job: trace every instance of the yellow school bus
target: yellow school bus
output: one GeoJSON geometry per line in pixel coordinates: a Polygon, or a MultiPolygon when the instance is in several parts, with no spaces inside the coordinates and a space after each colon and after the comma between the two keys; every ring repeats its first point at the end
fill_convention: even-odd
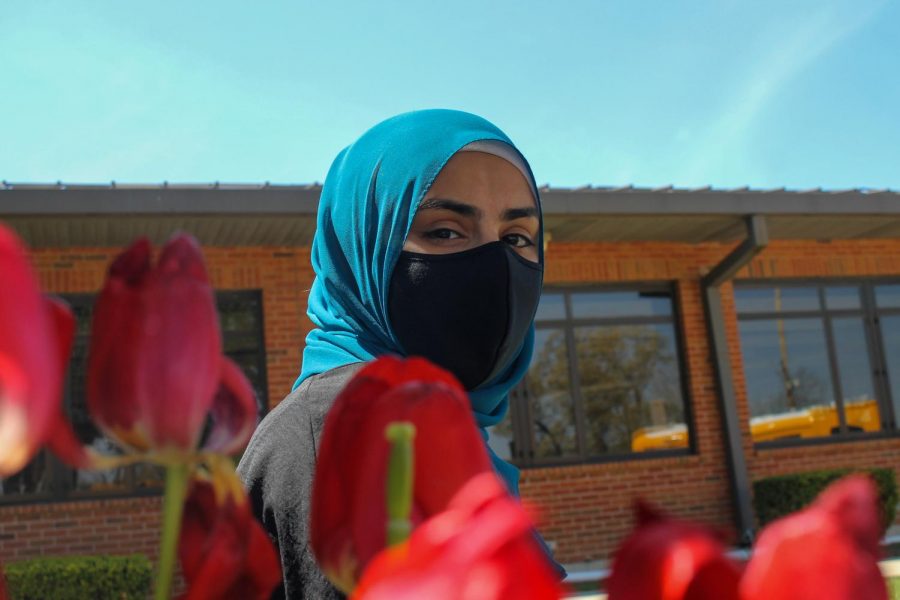
{"type": "MultiPolygon", "coordinates": [[[[836,407],[832,406],[815,406],[800,410],[752,418],[750,424],[751,434],[754,442],[762,442],[775,440],[822,437],[831,435],[839,430],[840,425],[836,407]]],[[[688,446],[688,434],[686,424],[646,427],[635,430],[632,435],[631,450],[637,452],[675,448],[684,448],[688,446]]],[[[875,432],[881,429],[877,404],[874,399],[864,399],[844,403],[847,427],[853,431],[875,432]]]]}

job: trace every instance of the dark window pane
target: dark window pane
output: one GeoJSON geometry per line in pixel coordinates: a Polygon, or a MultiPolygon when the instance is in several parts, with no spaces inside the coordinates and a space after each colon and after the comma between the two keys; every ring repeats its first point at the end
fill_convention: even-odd
{"type": "Polygon", "coordinates": [[[820,308],[817,288],[812,286],[798,287],[751,287],[735,286],[735,300],[737,311],[741,313],[777,312],[816,310],[820,308]]]}
{"type": "Polygon", "coordinates": [[[256,331],[258,327],[255,303],[227,303],[224,308],[220,308],[220,321],[223,332],[248,332],[252,333],[256,331]]]}
{"type": "Polygon", "coordinates": [[[561,320],[566,318],[565,309],[565,302],[563,294],[553,293],[543,293],[540,300],[535,319],[539,321],[542,320],[561,320]]]}
{"type": "Polygon", "coordinates": [[[871,369],[863,321],[861,317],[831,319],[832,331],[844,405],[847,426],[849,431],[878,431],[881,427],[877,402],[875,396],[871,369]]]}
{"type": "Polygon", "coordinates": [[[858,286],[834,286],[825,288],[826,303],[827,309],[857,309],[861,307],[860,296],[860,290],[858,286]]]}
{"type": "Polygon", "coordinates": [[[250,333],[233,332],[226,330],[223,333],[223,349],[225,354],[230,356],[235,353],[246,352],[258,352],[260,348],[259,337],[258,332],[250,333]]]}
{"type": "Polygon", "coordinates": [[[630,290],[628,291],[582,292],[571,294],[572,309],[574,318],[602,318],[644,316],[671,316],[672,309],[671,294],[667,292],[642,292],[630,290]]]}
{"type": "Polygon", "coordinates": [[[674,332],[671,324],[653,325],[626,325],[578,328],[575,333],[578,358],[578,370],[587,423],[587,445],[589,454],[598,455],[688,446],[688,440],[674,332]]]}
{"type": "Polygon", "coordinates": [[[264,389],[265,375],[263,371],[265,364],[260,358],[259,353],[236,353],[228,355],[241,369],[250,382],[254,390],[261,411],[264,411],[263,398],[265,398],[266,390],[264,389]]]}
{"type": "Polygon", "coordinates": [[[267,389],[265,349],[262,340],[263,315],[261,297],[257,291],[221,291],[216,293],[216,299],[223,336],[223,347],[225,355],[236,362],[247,377],[254,389],[260,408],[260,416],[265,413],[267,405],[267,389]]]}
{"type": "Polygon", "coordinates": [[[876,303],[881,308],[900,308],[900,284],[893,284],[891,285],[880,285],[875,287],[876,303]]]}
{"type": "Polygon", "coordinates": [[[41,450],[22,471],[4,479],[0,479],[0,496],[13,496],[17,495],[34,496],[42,496],[51,495],[54,491],[54,461],[47,450],[41,450]]]}
{"type": "Polygon", "coordinates": [[[525,395],[530,409],[534,439],[534,451],[536,457],[559,457],[577,454],[577,444],[573,400],[570,388],[569,368],[564,331],[552,329],[539,329],[536,333],[534,357],[529,371],[524,379],[522,391],[525,395]]]}
{"type": "Polygon", "coordinates": [[[839,422],[834,404],[822,319],[779,319],[739,322],[739,329],[753,439],[758,442],[786,438],[813,437],[830,435],[839,422]]]}
{"type": "Polygon", "coordinates": [[[896,420],[900,414],[900,315],[882,316],[880,321],[888,378],[894,413],[896,420]]]}

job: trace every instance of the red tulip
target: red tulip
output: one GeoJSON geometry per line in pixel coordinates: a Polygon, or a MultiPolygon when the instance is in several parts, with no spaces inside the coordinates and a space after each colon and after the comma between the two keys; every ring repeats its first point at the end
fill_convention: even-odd
{"type": "Polygon", "coordinates": [[[349,592],[368,561],[386,545],[385,482],[389,447],[384,433],[389,422],[406,421],[415,425],[413,491],[411,519],[413,526],[444,510],[455,493],[474,475],[493,471],[484,443],[475,424],[466,392],[452,375],[422,359],[403,360],[393,357],[383,357],[362,368],[340,394],[328,414],[321,437],[311,505],[311,546],[322,569],[337,586],[349,592]]]}
{"type": "Polygon", "coordinates": [[[279,558],[267,534],[253,517],[249,500],[240,485],[232,486],[230,490],[217,489],[208,481],[194,480],[186,500],[179,543],[179,554],[188,590],[181,600],[239,600],[268,599],[273,589],[282,581],[279,558]]]}
{"type": "Polygon", "coordinates": [[[832,485],[808,508],[772,523],[760,535],[740,586],[742,600],[841,600],[850,599],[887,600],[888,596],[885,581],[878,567],[880,527],[876,489],[870,479],[864,476],[851,476],[832,485]]]}
{"type": "Polygon", "coordinates": [[[62,415],[60,402],[65,372],[74,332],[74,318],[64,303],[43,297],[36,277],[28,261],[24,247],[10,230],[0,225],[0,281],[2,285],[0,296],[0,477],[12,475],[24,467],[44,444],[48,444],[68,462],[76,466],[86,465],[87,457],[62,415]]]}
{"type": "Polygon", "coordinates": [[[115,259],[95,307],[87,377],[88,407],[95,421],[105,433],[125,446],[139,452],[172,449],[186,453],[196,449],[207,415],[212,411],[215,424],[210,436],[213,451],[233,451],[246,443],[255,425],[256,408],[251,387],[237,367],[222,355],[222,345],[214,299],[199,246],[193,238],[183,234],[174,237],[163,248],[157,265],[151,265],[151,247],[146,239],[139,239],[115,259]]]}
{"type": "Polygon", "coordinates": [[[421,524],[405,543],[387,549],[372,560],[353,595],[354,600],[496,600],[510,598],[528,598],[533,600],[556,599],[562,597],[563,589],[543,552],[532,535],[531,521],[520,505],[507,495],[505,488],[492,473],[482,473],[468,482],[454,498],[446,510],[421,524]]]}
{"type": "Polygon", "coordinates": [[[725,548],[721,541],[705,527],[672,519],[643,504],[638,504],[638,524],[635,530],[622,544],[616,552],[608,585],[608,600],[737,600],[740,571],[736,564],[725,555],[725,548]]]}

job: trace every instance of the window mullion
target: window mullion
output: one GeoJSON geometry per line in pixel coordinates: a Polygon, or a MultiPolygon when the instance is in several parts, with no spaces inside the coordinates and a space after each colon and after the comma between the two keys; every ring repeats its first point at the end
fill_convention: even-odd
{"type": "MultiPolygon", "coordinates": [[[[843,398],[843,389],[840,378],[837,354],[835,347],[832,326],[831,315],[826,311],[823,315],[826,343],[826,347],[828,355],[830,376],[832,384],[833,397],[838,415],[839,425],[839,430],[841,434],[848,433],[843,398]]],[[[825,307],[824,287],[818,287],[821,306],[825,307]]]]}
{"type": "Polygon", "coordinates": [[[586,432],[587,422],[581,390],[578,368],[577,345],[575,339],[572,317],[571,294],[565,294],[567,322],[564,330],[566,339],[567,351],[569,358],[569,365],[570,387],[574,407],[577,445],[579,457],[583,459],[587,458],[587,451],[586,432]]]}
{"type": "Polygon", "coordinates": [[[882,429],[897,429],[897,423],[892,401],[890,387],[887,380],[887,363],[882,339],[879,315],[874,298],[874,283],[866,283],[863,288],[864,328],[867,339],[871,368],[875,388],[881,413],[882,429]]]}

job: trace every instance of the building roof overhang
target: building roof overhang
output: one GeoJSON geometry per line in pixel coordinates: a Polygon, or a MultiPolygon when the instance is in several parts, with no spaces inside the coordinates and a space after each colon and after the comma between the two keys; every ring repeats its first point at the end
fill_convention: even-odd
{"type": "MultiPolygon", "coordinates": [[[[32,247],[122,246],[142,234],[159,243],[176,230],[190,231],[206,246],[309,246],[314,232],[320,185],[20,185],[5,184],[0,187],[0,218],[14,227],[32,247]]],[[[900,193],[889,190],[790,190],[634,188],[543,188],[541,194],[546,228],[555,242],[603,242],[658,241],[686,243],[720,242],[733,243],[746,236],[745,220],[748,215],[765,216],[770,239],[855,239],[900,238],[900,193]]]]}

